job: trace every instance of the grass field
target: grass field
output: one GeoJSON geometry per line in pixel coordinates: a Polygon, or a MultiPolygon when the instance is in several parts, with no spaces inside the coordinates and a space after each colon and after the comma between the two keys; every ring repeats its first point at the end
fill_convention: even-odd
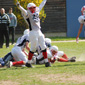
{"type": "MultiPolygon", "coordinates": [[[[0,68],[0,85],[85,85],[85,42],[79,42],[77,45],[76,42],[55,42],[57,43],[52,43],[52,45],[56,45],[58,46],[60,51],[64,51],[67,55],[69,58],[73,56],[76,56],[77,57],[77,61],[75,62],[55,62],[53,65],[52,63],[52,67],[46,68],[45,65],[34,65],[33,64],[34,68],[20,67],[4,68],[0,68]]],[[[6,54],[12,50],[10,49],[14,46],[12,45],[11,44],[10,48],[6,49],[4,45],[4,48],[2,49],[0,49],[0,57],[2,57],[6,54]]]]}

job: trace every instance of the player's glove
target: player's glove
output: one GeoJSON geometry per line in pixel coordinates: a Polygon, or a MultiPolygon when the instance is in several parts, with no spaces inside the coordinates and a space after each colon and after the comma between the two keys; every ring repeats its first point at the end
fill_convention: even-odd
{"type": "Polygon", "coordinates": [[[79,37],[76,37],[76,43],[79,43],[79,37]]]}
{"type": "Polygon", "coordinates": [[[16,4],[19,8],[20,4],[18,1],[16,4]]]}

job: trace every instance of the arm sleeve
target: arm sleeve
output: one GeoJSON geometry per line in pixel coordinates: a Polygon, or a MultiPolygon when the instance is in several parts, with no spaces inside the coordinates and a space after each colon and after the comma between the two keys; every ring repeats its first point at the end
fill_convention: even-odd
{"type": "Polygon", "coordinates": [[[39,11],[41,11],[41,10],[44,6],[45,5],[47,0],[43,0],[39,7],[39,11]]]}
{"type": "Polygon", "coordinates": [[[83,15],[82,17],[81,15],[78,19],[79,23],[82,24],[84,23],[83,15]]]}
{"type": "Polygon", "coordinates": [[[6,13],[7,19],[7,26],[8,24],[8,27],[11,22],[9,17],[6,13]]]}
{"type": "Polygon", "coordinates": [[[27,16],[27,10],[26,10],[21,6],[19,6],[19,8],[24,15],[27,16]]]}
{"type": "Polygon", "coordinates": [[[14,14],[14,25],[16,28],[17,24],[17,18],[14,14]]]}

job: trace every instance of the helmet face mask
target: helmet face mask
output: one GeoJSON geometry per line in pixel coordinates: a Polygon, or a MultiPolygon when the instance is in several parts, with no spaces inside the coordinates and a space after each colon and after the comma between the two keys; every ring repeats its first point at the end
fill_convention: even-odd
{"type": "Polygon", "coordinates": [[[57,52],[58,51],[52,50],[51,51],[52,55],[54,56],[57,52]]]}
{"type": "Polygon", "coordinates": [[[34,3],[30,3],[27,5],[27,9],[31,11],[31,13],[34,13],[36,10],[36,5],[34,3]]]}

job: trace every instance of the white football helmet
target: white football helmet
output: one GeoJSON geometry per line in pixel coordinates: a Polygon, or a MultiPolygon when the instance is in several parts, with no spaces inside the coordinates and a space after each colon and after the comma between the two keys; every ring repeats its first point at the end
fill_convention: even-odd
{"type": "Polygon", "coordinates": [[[48,43],[52,44],[51,43],[51,39],[49,38],[45,38],[45,42],[48,43]]]}
{"type": "Polygon", "coordinates": [[[85,15],[85,7],[84,5],[81,9],[82,15],[85,15]]]}
{"type": "Polygon", "coordinates": [[[27,29],[24,31],[24,35],[28,34],[29,33],[29,29],[27,29]]]}
{"type": "Polygon", "coordinates": [[[27,6],[27,8],[34,7],[35,7],[37,6],[33,3],[29,3],[27,6]]]}
{"type": "Polygon", "coordinates": [[[52,50],[58,51],[58,47],[56,46],[51,46],[50,48],[50,52],[52,50]]]}

